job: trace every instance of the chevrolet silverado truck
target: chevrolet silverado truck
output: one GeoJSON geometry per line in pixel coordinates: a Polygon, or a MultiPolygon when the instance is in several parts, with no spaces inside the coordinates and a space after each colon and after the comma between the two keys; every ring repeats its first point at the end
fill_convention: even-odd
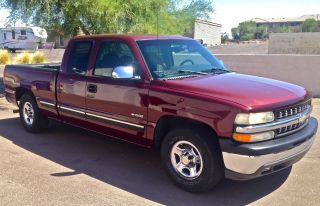
{"type": "Polygon", "coordinates": [[[115,35],[80,36],[72,39],[67,47],[61,64],[29,65],[6,65],[4,73],[5,97],[10,102],[18,105],[22,125],[29,132],[37,133],[46,130],[50,119],[55,120],[143,146],[159,150],[164,168],[175,184],[188,191],[195,192],[207,191],[215,186],[224,177],[237,180],[248,180],[276,172],[288,167],[302,158],[312,146],[318,126],[317,120],[309,115],[312,110],[311,93],[302,87],[290,83],[233,72],[228,69],[205,48],[196,41],[185,37],[169,36],[137,36],[115,35]]]}

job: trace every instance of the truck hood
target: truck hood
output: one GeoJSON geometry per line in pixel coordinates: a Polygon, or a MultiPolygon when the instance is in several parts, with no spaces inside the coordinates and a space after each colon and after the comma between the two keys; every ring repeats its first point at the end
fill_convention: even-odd
{"type": "Polygon", "coordinates": [[[289,105],[294,104],[307,98],[309,95],[305,88],[293,84],[271,79],[236,73],[229,73],[218,75],[209,75],[191,78],[187,78],[172,80],[166,80],[164,84],[166,87],[176,90],[174,91],[182,90],[187,92],[209,97],[216,100],[222,100],[238,104],[241,109],[261,111],[266,110],[273,109],[289,105]]]}

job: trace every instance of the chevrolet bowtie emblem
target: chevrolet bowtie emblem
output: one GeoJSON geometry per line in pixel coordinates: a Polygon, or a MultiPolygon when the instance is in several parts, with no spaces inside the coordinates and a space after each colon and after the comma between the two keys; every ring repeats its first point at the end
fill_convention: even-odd
{"type": "Polygon", "coordinates": [[[301,114],[299,118],[299,123],[303,123],[308,119],[309,115],[307,114],[301,114]]]}

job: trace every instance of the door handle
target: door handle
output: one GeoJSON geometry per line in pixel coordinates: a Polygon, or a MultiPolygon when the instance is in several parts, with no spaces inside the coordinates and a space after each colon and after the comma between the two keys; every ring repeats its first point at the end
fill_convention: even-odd
{"type": "Polygon", "coordinates": [[[91,93],[97,93],[97,85],[91,84],[90,83],[87,87],[87,91],[91,93]]]}

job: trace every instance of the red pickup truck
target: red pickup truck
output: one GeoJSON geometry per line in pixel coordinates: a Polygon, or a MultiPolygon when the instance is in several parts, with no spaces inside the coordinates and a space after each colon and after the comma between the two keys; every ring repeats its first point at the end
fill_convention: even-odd
{"type": "Polygon", "coordinates": [[[312,146],[318,125],[316,118],[309,117],[312,109],[310,92],[299,86],[275,80],[236,73],[229,70],[205,48],[196,41],[188,38],[171,36],[145,36],[100,35],[77,37],[71,40],[65,52],[61,65],[6,65],[4,73],[5,96],[8,101],[18,105],[22,124],[28,132],[41,132],[47,129],[49,119],[56,120],[147,147],[160,149],[162,161],[167,172],[174,182],[185,190],[197,192],[208,190],[213,187],[224,177],[239,180],[246,180],[269,174],[290,166],[302,158],[312,146]]]}

